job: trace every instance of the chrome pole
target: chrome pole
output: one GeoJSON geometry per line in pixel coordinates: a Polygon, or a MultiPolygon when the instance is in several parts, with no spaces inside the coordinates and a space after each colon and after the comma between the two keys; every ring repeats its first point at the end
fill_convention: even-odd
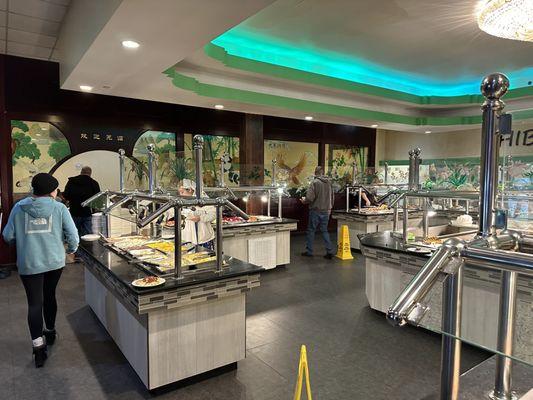
{"type": "Polygon", "coordinates": [[[393,232],[395,232],[397,230],[399,217],[399,211],[398,206],[396,203],[393,208],[393,232]]]}
{"type": "Polygon", "coordinates": [[[442,302],[442,329],[443,333],[442,338],[441,365],[440,400],[457,400],[459,395],[461,356],[461,342],[460,338],[461,332],[462,294],[463,267],[461,265],[455,273],[450,274],[446,277],[443,285],[442,302]]]}
{"type": "Polygon", "coordinates": [[[218,205],[216,209],[216,264],[217,272],[222,272],[223,268],[223,238],[222,240],[223,234],[223,209],[221,205],[218,205]]]}
{"type": "Polygon", "coordinates": [[[267,216],[271,217],[271,192],[269,189],[267,192],[267,216]]]}
{"type": "Polygon", "coordinates": [[[220,161],[220,173],[219,186],[223,188],[225,187],[224,174],[224,164],[221,156],[220,161]]]}
{"type": "Polygon", "coordinates": [[[349,212],[349,203],[350,187],[348,186],[346,186],[346,212],[349,212]]]}
{"type": "Polygon", "coordinates": [[[489,398],[496,400],[509,400],[516,399],[516,395],[512,391],[512,362],[511,357],[513,353],[514,335],[516,315],[517,279],[518,275],[515,271],[502,271],[500,294],[498,330],[497,348],[503,355],[497,355],[496,362],[496,366],[495,387],[489,398]]]}
{"type": "Polygon", "coordinates": [[[416,148],[409,151],[409,162],[408,189],[411,191],[418,191],[419,187],[419,169],[420,161],[419,157],[421,153],[421,148],[416,148]]]}
{"type": "Polygon", "coordinates": [[[278,191],[278,218],[281,219],[282,219],[282,193],[283,193],[279,188],[278,191]]]}
{"type": "Polygon", "coordinates": [[[362,188],[363,187],[359,186],[358,193],[358,198],[359,202],[358,207],[358,212],[361,212],[361,207],[362,209],[361,205],[362,197],[362,188]]]}
{"type": "Polygon", "coordinates": [[[408,235],[408,200],[407,196],[404,196],[403,203],[403,233],[402,231],[403,237],[403,244],[407,243],[408,235]]]}
{"type": "Polygon", "coordinates": [[[155,154],[154,149],[155,151],[155,145],[150,143],[147,147],[148,153],[148,166],[149,192],[150,194],[154,194],[155,184],[154,164],[155,154]]]}
{"type": "Polygon", "coordinates": [[[203,164],[202,166],[203,152],[204,140],[202,135],[195,135],[193,139],[193,145],[195,157],[196,188],[195,189],[196,198],[199,199],[201,198],[203,191],[203,164]]]}
{"type": "Polygon", "coordinates": [[[423,222],[422,220],[423,226],[423,239],[425,239],[428,237],[429,227],[429,217],[428,200],[426,199],[421,199],[423,202],[423,222]]]}
{"type": "Polygon", "coordinates": [[[274,188],[277,184],[277,160],[275,159],[273,160],[272,161],[272,174],[271,183],[274,188]]]}
{"type": "MultiPolygon", "coordinates": [[[[108,213],[103,213],[104,217],[105,215],[106,231],[106,237],[111,237],[111,215],[107,214],[108,213]]],[[[105,198],[106,209],[108,209],[109,208],[111,204],[110,200],[109,195],[110,194],[106,193],[106,200],[105,198]]]]}
{"type": "Polygon", "coordinates": [[[174,234],[175,238],[174,243],[175,243],[174,256],[174,275],[176,279],[183,279],[182,270],[181,247],[182,242],[181,237],[181,207],[175,205],[174,210],[174,234]]]}
{"type": "Polygon", "coordinates": [[[118,150],[119,160],[119,186],[120,192],[124,192],[124,170],[125,156],[125,152],[122,148],[118,150]]]}
{"type": "Polygon", "coordinates": [[[479,230],[478,235],[484,237],[493,235],[495,233],[494,220],[494,213],[496,198],[498,179],[498,161],[499,143],[497,139],[498,131],[498,117],[505,104],[500,99],[507,91],[509,87],[509,81],[507,77],[500,73],[495,73],[484,78],[481,84],[481,92],[486,99],[482,107],[482,127],[480,173],[480,193],[479,216],[479,230]]]}

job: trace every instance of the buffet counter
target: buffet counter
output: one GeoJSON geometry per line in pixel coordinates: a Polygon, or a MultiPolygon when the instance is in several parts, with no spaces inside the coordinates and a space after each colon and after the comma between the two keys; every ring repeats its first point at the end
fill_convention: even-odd
{"type": "Polygon", "coordinates": [[[247,222],[229,223],[223,225],[223,232],[224,254],[238,259],[242,261],[260,265],[267,269],[282,265],[286,265],[290,263],[290,232],[297,230],[297,220],[283,218],[283,219],[274,218],[269,220],[253,222],[247,222]]]}
{"type": "MultiPolygon", "coordinates": [[[[411,244],[404,245],[401,238],[394,237],[390,231],[365,235],[360,238],[361,250],[365,258],[366,279],[366,295],[371,308],[385,313],[398,296],[429,258],[431,253],[416,253],[418,247],[411,244]]],[[[500,273],[492,270],[466,265],[464,271],[462,321],[462,336],[465,341],[484,346],[490,349],[496,348],[500,283],[500,273]]],[[[518,280],[515,355],[519,358],[533,361],[533,284],[530,279],[519,276],[518,280]]],[[[442,290],[443,274],[439,281],[426,296],[424,303],[431,308],[421,322],[421,326],[432,331],[441,331],[442,290]]]]}
{"type": "Polygon", "coordinates": [[[259,274],[263,268],[233,259],[219,272],[208,270],[184,276],[180,281],[168,277],[165,283],[157,287],[136,288],[131,284],[134,280],[151,275],[99,241],[80,243],[79,252],[85,263],[85,291],[86,301],[119,347],[146,387],[150,390],[225,366],[231,365],[245,358],[246,320],[245,301],[246,293],[259,285],[259,274]]]}
{"type": "MultiPolygon", "coordinates": [[[[393,210],[386,210],[374,212],[363,211],[359,212],[356,209],[348,211],[342,210],[334,210],[332,214],[332,218],[337,220],[337,237],[341,237],[341,229],[342,225],[347,225],[349,230],[351,248],[356,249],[360,249],[360,245],[358,235],[377,232],[390,231],[393,229],[393,218],[394,220],[393,210]]],[[[408,212],[409,218],[409,228],[420,228],[422,223],[422,211],[417,210],[413,210],[408,212]]],[[[401,226],[403,211],[399,209],[399,223],[401,226]]]]}

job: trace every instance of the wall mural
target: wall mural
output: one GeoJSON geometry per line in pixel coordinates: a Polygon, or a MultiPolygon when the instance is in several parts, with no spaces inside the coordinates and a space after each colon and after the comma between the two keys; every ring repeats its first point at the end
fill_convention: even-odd
{"type": "Polygon", "coordinates": [[[13,167],[13,194],[23,194],[31,192],[31,180],[36,173],[44,172],[48,172],[58,163],[71,154],[71,149],[67,140],[61,132],[54,126],[45,122],[11,120],[11,143],[13,155],[12,161],[13,167]]]}
{"type": "MultiPolygon", "coordinates": [[[[224,136],[204,135],[203,168],[203,181],[206,186],[213,187],[218,185],[220,181],[220,176],[223,166],[224,181],[225,185],[230,187],[235,186],[239,186],[240,180],[240,168],[239,157],[240,145],[238,137],[228,136],[224,136]]],[[[192,177],[194,174],[194,168],[192,165],[193,155],[192,142],[193,134],[185,134],[184,137],[185,160],[190,160],[191,165],[190,172],[192,177]]]]}
{"type": "Polygon", "coordinates": [[[134,146],[133,153],[134,162],[127,163],[126,173],[125,178],[127,182],[127,186],[134,188],[147,188],[148,184],[148,152],[147,147],[150,143],[155,145],[156,177],[156,186],[164,188],[170,188],[174,187],[184,178],[179,172],[178,164],[183,164],[182,157],[177,157],[176,150],[176,137],[175,133],[158,131],[145,131],[137,140],[134,146]]]}
{"type": "Polygon", "coordinates": [[[264,140],[264,156],[265,184],[271,184],[272,180],[272,161],[277,160],[277,174],[276,179],[278,183],[286,184],[290,188],[296,188],[307,187],[314,174],[314,170],[318,163],[318,143],[295,142],[291,141],[264,140]]]}
{"type": "Polygon", "coordinates": [[[339,189],[352,182],[353,167],[354,161],[357,167],[357,173],[356,178],[358,182],[369,183],[373,183],[380,178],[374,174],[374,170],[368,167],[368,147],[362,147],[339,145],[334,145],[326,144],[326,156],[325,160],[327,168],[326,173],[331,176],[339,189]]]}

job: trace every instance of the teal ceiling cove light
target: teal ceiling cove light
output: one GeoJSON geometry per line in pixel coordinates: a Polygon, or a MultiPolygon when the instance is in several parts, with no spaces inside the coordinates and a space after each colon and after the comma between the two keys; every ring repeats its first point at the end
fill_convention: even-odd
{"type": "MultiPolygon", "coordinates": [[[[215,45],[221,47],[230,55],[264,63],[348,81],[406,93],[418,96],[441,96],[445,97],[471,95],[479,95],[480,76],[464,76],[451,81],[440,81],[377,64],[364,60],[322,49],[305,48],[270,37],[264,36],[250,31],[240,27],[236,27],[218,37],[211,42],[215,45]]],[[[509,76],[514,88],[527,87],[533,75],[533,66],[517,71],[503,71],[509,76]]]]}

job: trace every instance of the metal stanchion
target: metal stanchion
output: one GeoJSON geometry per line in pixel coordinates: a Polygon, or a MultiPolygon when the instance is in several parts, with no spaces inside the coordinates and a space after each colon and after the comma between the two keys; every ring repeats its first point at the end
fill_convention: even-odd
{"type": "Polygon", "coordinates": [[[441,361],[441,375],[440,400],[457,400],[459,395],[460,377],[461,355],[461,341],[460,339],[461,331],[462,291],[463,266],[460,266],[456,272],[447,276],[444,282],[442,298],[442,329],[443,333],[442,338],[441,361]]]}
{"type": "Polygon", "coordinates": [[[119,158],[119,184],[120,192],[124,192],[124,171],[125,153],[124,149],[120,149],[118,150],[119,158]]]}
{"type": "Polygon", "coordinates": [[[350,187],[348,186],[346,186],[346,212],[349,212],[349,203],[350,187]]]}
{"type": "Polygon", "coordinates": [[[182,273],[181,244],[181,207],[175,206],[174,209],[174,233],[175,237],[174,244],[175,242],[174,257],[174,275],[176,279],[182,279],[183,277],[182,273]]]}
{"type": "Polygon", "coordinates": [[[270,217],[271,215],[271,191],[269,190],[267,190],[267,216],[270,217]]]}
{"type": "Polygon", "coordinates": [[[223,238],[222,240],[223,234],[223,207],[219,204],[216,209],[216,262],[217,272],[222,272],[223,266],[223,238]]]}
{"type": "Polygon", "coordinates": [[[407,243],[408,235],[408,200],[406,195],[403,199],[403,244],[407,243]]]}
{"type": "Polygon", "coordinates": [[[362,187],[360,186],[358,190],[358,202],[359,200],[358,208],[358,212],[361,212],[361,208],[362,208],[361,204],[362,200],[362,187]]]}
{"type": "Polygon", "coordinates": [[[493,391],[490,395],[490,398],[496,400],[508,400],[517,399],[516,395],[512,391],[512,361],[510,357],[513,353],[514,332],[516,317],[516,300],[517,272],[511,271],[502,271],[500,294],[498,332],[497,350],[505,355],[497,355],[496,364],[495,386],[493,391]]]}

